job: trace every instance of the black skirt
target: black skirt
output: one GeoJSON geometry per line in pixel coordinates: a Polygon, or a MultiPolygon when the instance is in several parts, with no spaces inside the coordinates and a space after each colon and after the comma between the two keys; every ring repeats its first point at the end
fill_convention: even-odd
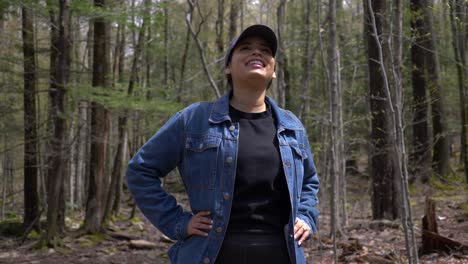
{"type": "Polygon", "coordinates": [[[259,232],[228,232],[225,237],[222,246],[215,263],[218,264],[256,264],[260,263],[279,264],[291,264],[290,258],[288,252],[286,242],[283,233],[259,232]]]}

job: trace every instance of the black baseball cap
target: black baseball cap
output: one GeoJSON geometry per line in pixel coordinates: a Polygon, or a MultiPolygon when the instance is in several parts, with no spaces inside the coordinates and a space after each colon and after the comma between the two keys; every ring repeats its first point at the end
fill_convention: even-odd
{"type": "Polygon", "coordinates": [[[232,52],[239,42],[248,37],[256,36],[261,38],[265,40],[272,52],[272,55],[274,58],[277,50],[277,38],[274,32],[270,27],[261,24],[257,24],[248,27],[237,37],[233,39],[229,46],[225,55],[225,68],[229,63],[232,56],[232,52]]]}

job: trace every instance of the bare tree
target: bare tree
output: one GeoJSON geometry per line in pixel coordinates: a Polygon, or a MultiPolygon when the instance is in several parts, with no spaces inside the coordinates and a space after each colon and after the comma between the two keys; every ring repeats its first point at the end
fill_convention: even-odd
{"type": "Polygon", "coordinates": [[[229,28],[229,38],[230,40],[234,39],[237,35],[237,20],[239,12],[238,4],[239,0],[230,0],[230,6],[229,21],[230,19],[229,28]]]}
{"type": "Polygon", "coordinates": [[[277,97],[278,102],[281,107],[285,108],[287,103],[287,91],[288,87],[285,79],[286,63],[286,57],[284,41],[283,37],[284,37],[283,31],[285,16],[286,0],[281,0],[278,5],[277,10],[277,24],[278,46],[278,50],[276,55],[277,71],[277,89],[278,99],[277,97]]]}
{"type": "Polygon", "coordinates": [[[33,15],[29,7],[23,5],[22,10],[22,35],[23,39],[24,71],[23,75],[24,79],[24,90],[23,94],[24,110],[24,198],[24,214],[23,227],[26,228],[33,223],[38,216],[39,210],[39,205],[37,177],[37,170],[38,164],[37,155],[38,151],[37,149],[36,106],[36,91],[37,81],[34,36],[33,15]]]}
{"type": "Polygon", "coordinates": [[[424,25],[422,28],[423,34],[429,36],[429,40],[424,42],[425,60],[425,66],[428,75],[427,79],[427,83],[430,93],[431,101],[431,107],[433,131],[433,158],[432,160],[434,172],[442,176],[447,175],[450,171],[450,167],[449,160],[450,156],[448,131],[443,96],[442,87],[440,83],[440,68],[438,56],[436,48],[436,39],[432,24],[432,16],[431,11],[433,8],[432,0],[426,0],[422,2],[424,7],[421,11],[424,16],[424,25]]]}
{"type": "Polygon", "coordinates": [[[54,125],[53,136],[51,142],[51,155],[50,168],[48,172],[48,185],[47,202],[48,206],[47,213],[47,245],[55,247],[59,245],[59,227],[61,226],[59,222],[60,206],[60,200],[64,199],[63,194],[64,174],[65,164],[64,159],[65,155],[66,133],[67,126],[65,116],[65,94],[68,81],[69,59],[69,25],[69,5],[68,0],[59,0],[59,15],[57,20],[58,34],[57,42],[51,46],[57,50],[57,59],[55,69],[55,74],[52,78],[50,95],[52,119],[54,125]]]}
{"type": "MultiPolygon", "coordinates": [[[[103,220],[105,224],[110,219],[112,208],[113,210],[115,204],[120,202],[120,186],[122,183],[122,170],[124,165],[124,161],[127,156],[127,141],[128,137],[127,128],[127,113],[123,113],[119,118],[118,125],[118,139],[119,139],[114,161],[114,166],[112,170],[112,179],[106,201],[105,212],[103,220]]],[[[132,96],[137,76],[138,61],[142,53],[145,41],[145,34],[148,23],[149,16],[144,15],[143,22],[139,30],[137,44],[133,56],[131,72],[129,83],[127,91],[127,96],[132,96]]],[[[142,6],[149,6],[152,0],[145,0],[142,6]]]]}
{"type": "Polygon", "coordinates": [[[185,20],[188,27],[193,37],[198,48],[204,71],[215,94],[217,98],[221,97],[220,91],[209,70],[208,67],[205,56],[203,47],[198,37],[202,25],[205,21],[205,17],[201,13],[199,8],[198,1],[194,0],[187,0],[189,7],[185,20]],[[196,32],[194,28],[193,29],[192,22],[192,18],[195,7],[199,11],[200,15],[201,21],[196,32]]]}
{"type": "MultiPolygon", "coordinates": [[[[187,27],[187,30],[185,40],[184,50],[182,54],[181,64],[180,71],[179,83],[177,87],[177,91],[176,102],[180,103],[182,99],[182,91],[184,83],[185,70],[190,44],[190,38],[191,32],[189,27],[187,27]]],[[[189,19],[191,20],[189,22],[191,25],[192,21],[192,17],[191,15],[189,19]]]]}
{"type": "MultiPolygon", "coordinates": [[[[369,80],[369,96],[371,111],[371,141],[373,145],[373,150],[370,157],[372,185],[372,199],[371,197],[373,219],[397,219],[400,215],[400,187],[398,184],[398,175],[396,154],[393,148],[395,143],[392,137],[391,132],[394,125],[385,92],[385,73],[380,64],[379,51],[379,47],[385,25],[387,8],[385,0],[372,1],[372,6],[370,6],[367,0],[364,0],[365,20],[367,44],[369,80]],[[372,19],[375,17],[375,24],[372,19]]],[[[384,42],[382,50],[388,50],[387,46],[388,42],[384,42]]],[[[388,66],[388,56],[381,58],[386,60],[384,63],[388,66]]]]}
{"type": "Polygon", "coordinates": [[[306,6],[305,9],[305,22],[306,20],[305,29],[305,34],[304,51],[303,68],[303,72],[301,84],[301,102],[299,107],[298,116],[306,125],[307,123],[307,118],[303,118],[303,116],[306,116],[308,111],[309,105],[310,77],[311,72],[316,50],[318,46],[317,44],[313,53],[311,50],[311,41],[312,31],[311,27],[312,17],[312,5],[311,1],[305,1],[306,6]]]}
{"type": "MultiPolygon", "coordinates": [[[[104,213],[105,190],[108,188],[104,186],[105,180],[105,167],[107,152],[108,137],[110,122],[110,113],[103,105],[97,102],[91,102],[91,144],[90,163],[88,187],[88,194],[84,227],[85,231],[91,233],[100,232],[102,228],[102,221],[104,213]]],[[[94,26],[93,65],[93,74],[92,85],[105,90],[108,86],[108,62],[107,23],[103,16],[97,16],[93,21],[94,26]]],[[[95,0],[94,5],[100,11],[106,7],[106,0],[95,0]]]]}
{"type": "Polygon", "coordinates": [[[336,0],[330,0],[329,3],[329,36],[328,55],[329,79],[329,109],[330,115],[329,119],[330,125],[330,187],[331,232],[331,236],[333,240],[333,248],[335,263],[338,263],[338,260],[336,244],[336,237],[339,229],[338,225],[339,211],[338,209],[339,205],[339,180],[341,176],[340,161],[340,151],[339,142],[338,107],[339,88],[338,85],[338,76],[339,72],[338,65],[338,49],[336,27],[336,0]]]}
{"type": "Polygon", "coordinates": [[[412,126],[413,130],[413,151],[411,156],[412,164],[412,171],[415,179],[420,178],[423,182],[427,182],[431,173],[431,144],[429,135],[428,118],[428,103],[426,94],[425,65],[425,46],[424,42],[428,41],[428,36],[424,34],[424,18],[420,11],[425,5],[423,0],[411,0],[410,6],[413,16],[411,19],[412,36],[414,40],[411,45],[411,60],[412,64],[411,73],[413,92],[413,122],[412,126]]]}
{"type": "MultiPolygon", "coordinates": [[[[371,0],[364,0],[367,15],[365,15],[375,41],[374,47],[377,51],[377,60],[375,61],[380,69],[382,77],[385,100],[391,116],[393,127],[391,127],[391,138],[394,143],[393,148],[396,155],[396,164],[400,187],[402,222],[404,230],[407,254],[409,263],[418,263],[418,252],[412,219],[411,206],[409,194],[406,154],[402,116],[401,82],[400,80],[401,66],[394,63],[401,63],[401,57],[402,14],[402,5],[400,1],[396,1],[396,7],[394,11],[391,7],[391,12],[395,14],[393,20],[389,23],[394,23],[396,27],[396,37],[392,37],[393,31],[392,27],[390,31],[389,44],[390,48],[395,48],[396,54],[389,57],[393,59],[392,67],[393,71],[395,84],[394,94],[396,111],[395,111],[386,70],[386,60],[384,60],[383,46],[380,39],[379,29],[376,17],[376,15],[384,15],[381,13],[374,12],[373,4],[371,0]],[[394,38],[396,41],[395,45],[393,42],[394,38]]],[[[376,4],[380,11],[386,10],[380,5],[376,4]]],[[[370,47],[368,51],[370,54],[370,47]]]]}
{"type": "Polygon", "coordinates": [[[79,208],[83,207],[84,187],[84,180],[86,176],[85,170],[86,166],[86,161],[85,157],[87,146],[88,115],[87,114],[88,102],[83,100],[79,102],[79,115],[77,125],[78,130],[77,141],[77,148],[76,171],[76,189],[75,187],[76,195],[76,203],[79,208]]]}
{"type": "Polygon", "coordinates": [[[169,70],[169,64],[170,66],[169,57],[170,57],[169,50],[169,31],[170,33],[169,26],[170,28],[169,21],[169,15],[170,17],[168,6],[168,1],[164,1],[163,11],[164,13],[164,45],[166,52],[165,51],[164,62],[164,81],[163,83],[166,88],[168,86],[169,70]]]}
{"type": "Polygon", "coordinates": [[[461,163],[463,164],[466,181],[468,183],[468,91],[467,93],[468,87],[467,81],[468,77],[468,70],[466,50],[468,43],[468,27],[466,26],[468,23],[467,19],[468,15],[468,4],[460,0],[450,0],[450,18],[452,34],[452,43],[456,62],[458,87],[459,91],[460,105],[461,127],[460,141],[461,143],[461,163]]]}

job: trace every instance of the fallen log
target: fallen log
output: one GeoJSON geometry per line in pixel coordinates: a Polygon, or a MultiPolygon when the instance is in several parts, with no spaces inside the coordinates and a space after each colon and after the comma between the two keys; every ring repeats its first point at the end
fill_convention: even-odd
{"type": "Polygon", "coordinates": [[[468,246],[444,236],[438,234],[438,230],[436,217],[435,210],[435,202],[428,197],[426,197],[425,208],[425,215],[422,220],[422,246],[420,250],[421,255],[428,254],[435,252],[445,252],[449,253],[456,252],[461,252],[464,254],[468,254],[468,246]]]}
{"type": "Polygon", "coordinates": [[[130,240],[129,245],[130,248],[137,249],[153,249],[157,247],[157,244],[149,241],[143,240],[130,240]]]}

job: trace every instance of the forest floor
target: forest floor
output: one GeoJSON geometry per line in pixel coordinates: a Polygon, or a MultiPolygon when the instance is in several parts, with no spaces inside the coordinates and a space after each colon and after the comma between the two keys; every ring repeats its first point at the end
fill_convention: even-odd
{"type": "MultiPolygon", "coordinates": [[[[83,212],[74,212],[72,216],[66,218],[67,226],[70,230],[63,239],[63,246],[59,249],[37,249],[38,236],[34,231],[21,245],[19,237],[7,236],[5,230],[0,227],[0,263],[87,263],[111,264],[124,263],[152,264],[170,263],[166,253],[172,242],[165,239],[157,229],[153,227],[141,213],[137,213],[137,217],[128,220],[132,208],[126,203],[122,203],[122,219],[117,220],[112,224],[113,235],[87,235],[75,236],[84,218],[83,212]],[[152,241],[151,249],[135,249],[129,239],[152,241]],[[115,234],[124,235],[119,238],[115,234]]],[[[338,239],[338,257],[340,263],[407,263],[404,235],[400,222],[372,221],[369,199],[370,191],[367,178],[360,176],[348,177],[348,225],[342,231],[346,235],[338,239]]],[[[411,187],[413,215],[416,238],[420,247],[421,243],[421,220],[424,213],[425,193],[432,192],[432,197],[436,202],[436,214],[440,234],[468,245],[468,198],[467,185],[460,180],[455,179],[448,182],[434,181],[430,184],[419,188],[411,187]]],[[[333,247],[329,235],[329,225],[328,202],[323,201],[321,205],[320,230],[312,239],[304,244],[308,263],[333,263],[333,247]]],[[[420,256],[420,263],[468,263],[468,255],[459,252],[445,253],[441,252],[420,256]]],[[[187,207],[187,199],[182,189],[174,182],[167,182],[166,186],[175,190],[174,194],[183,205],[187,207]]]]}

